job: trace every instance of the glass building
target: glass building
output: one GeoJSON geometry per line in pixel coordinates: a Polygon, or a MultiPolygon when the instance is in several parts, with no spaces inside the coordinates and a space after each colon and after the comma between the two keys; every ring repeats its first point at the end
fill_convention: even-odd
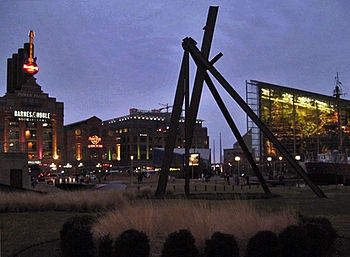
{"type": "MultiPolygon", "coordinates": [[[[318,154],[336,151],[343,153],[345,157],[349,156],[350,111],[350,101],[334,97],[262,82],[251,80],[246,82],[247,102],[254,111],[286,148],[296,159],[312,161],[318,159],[318,154]]],[[[257,160],[263,163],[283,161],[274,145],[267,139],[251,119],[247,118],[247,126],[252,135],[252,147],[257,160]]]]}

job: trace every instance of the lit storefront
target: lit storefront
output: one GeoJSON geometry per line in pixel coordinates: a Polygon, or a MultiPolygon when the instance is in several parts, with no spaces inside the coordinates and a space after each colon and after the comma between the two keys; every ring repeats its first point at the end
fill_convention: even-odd
{"type": "Polygon", "coordinates": [[[117,136],[114,130],[102,125],[102,120],[94,116],[91,118],[64,126],[65,157],[65,164],[72,173],[76,173],[94,171],[104,171],[112,169],[113,164],[117,161],[118,151],[117,136]]]}
{"type": "Polygon", "coordinates": [[[24,48],[18,49],[18,53],[13,54],[7,61],[7,87],[6,94],[0,98],[0,131],[1,151],[6,152],[28,152],[28,164],[38,164],[42,166],[47,166],[53,163],[60,163],[62,159],[63,143],[63,102],[56,102],[56,99],[43,92],[33,76],[39,69],[35,62],[37,58],[34,58],[33,31],[30,34],[30,43],[24,44],[24,48]]]}

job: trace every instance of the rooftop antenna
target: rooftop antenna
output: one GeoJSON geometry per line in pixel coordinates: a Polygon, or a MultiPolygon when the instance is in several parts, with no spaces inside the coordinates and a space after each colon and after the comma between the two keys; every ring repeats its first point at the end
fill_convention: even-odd
{"type": "Polygon", "coordinates": [[[337,98],[340,98],[341,95],[343,95],[341,87],[342,83],[339,80],[338,72],[336,73],[335,82],[335,89],[333,91],[333,96],[337,98]]]}
{"type": "Polygon", "coordinates": [[[166,109],[166,113],[169,113],[169,108],[170,108],[174,107],[172,106],[167,103],[165,104],[160,103],[158,104],[165,107],[160,108],[159,111],[164,110],[162,109],[166,109]]]}
{"type": "Polygon", "coordinates": [[[338,150],[341,152],[343,152],[343,143],[342,126],[341,107],[339,99],[340,101],[340,96],[343,95],[341,87],[342,83],[339,80],[339,76],[337,71],[335,79],[335,88],[333,91],[333,95],[336,99],[337,106],[338,125],[339,137],[339,141],[338,150]]]}

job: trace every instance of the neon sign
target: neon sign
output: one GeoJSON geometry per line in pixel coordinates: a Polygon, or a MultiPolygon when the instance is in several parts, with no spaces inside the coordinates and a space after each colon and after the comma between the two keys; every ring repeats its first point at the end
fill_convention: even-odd
{"type": "Polygon", "coordinates": [[[31,75],[32,75],[36,74],[39,70],[39,68],[35,62],[36,58],[33,58],[33,42],[34,32],[32,31],[29,32],[30,44],[30,48],[28,62],[23,64],[23,68],[25,72],[31,75]]]}
{"type": "Polygon", "coordinates": [[[33,75],[37,73],[39,71],[39,67],[36,64],[32,63],[30,64],[24,64],[23,67],[24,71],[28,73],[29,74],[33,75]]]}
{"type": "Polygon", "coordinates": [[[96,135],[92,136],[91,136],[87,139],[93,144],[88,145],[88,148],[103,148],[103,145],[99,144],[100,143],[102,139],[96,135]]]}

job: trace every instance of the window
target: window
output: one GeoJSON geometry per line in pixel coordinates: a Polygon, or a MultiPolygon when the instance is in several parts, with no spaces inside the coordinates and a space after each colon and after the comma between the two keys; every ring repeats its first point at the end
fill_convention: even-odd
{"type": "Polygon", "coordinates": [[[19,131],[17,130],[10,129],[8,136],[9,136],[9,139],[19,139],[19,131]]]}

